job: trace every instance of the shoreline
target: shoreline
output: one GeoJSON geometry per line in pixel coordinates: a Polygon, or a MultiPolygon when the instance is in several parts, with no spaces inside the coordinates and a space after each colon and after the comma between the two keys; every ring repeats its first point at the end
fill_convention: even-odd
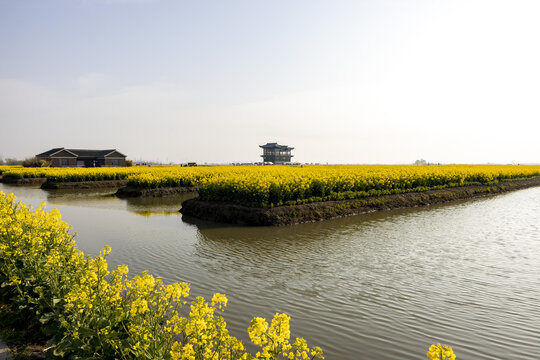
{"type": "Polygon", "coordinates": [[[496,184],[486,185],[474,185],[433,190],[369,197],[359,199],[319,202],[297,205],[287,205],[269,208],[262,208],[250,207],[234,204],[191,199],[184,202],[180,211],[183,215],[204,220],[252,226],[281,226],[312,222],[357,215],[379,211],[383,211],[402,208],[408,208],[446,203],[459,200],[478,198],[532,187],[540,186],[540,176],[531,179],[503,181],[496,184]]]}
{"type": "Polygon", "coordinates": [[[45,178],[21,178],[17,179],[9,177],[4,178],[0,176],[0,182],[11,185],[41,185],[45,183],[47,179],[45,178]]]}
{"type": "Polygon", "coordinates": [[[121,187],[126,186],[127,180],[100,180],[98,181],[90,181],[68,182],[45,182],[41,185],[41,189],[47,190],[68,189],[89,189],[112,188],[117,188],[121,187]]]}
{"type": "Polygon", "coordinates": [[[127,186],[119,188],[115,194],[117,197],[124,198],[151,197],[164,197],[177,195],[181,194],[192,193],[198,196],[196,187],[168,187],[149,189],[143,189],[135,188],[127,186]]]}

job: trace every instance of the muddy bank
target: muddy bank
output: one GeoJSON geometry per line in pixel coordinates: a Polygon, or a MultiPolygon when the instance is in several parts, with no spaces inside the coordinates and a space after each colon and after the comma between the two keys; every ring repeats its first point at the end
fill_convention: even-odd
{"type": "Polygon", "coordinates": [[[477,185],[399,194],[388,195],[351,200],[332,201],[298,205],[282,206],[270,208],[255,208],[232,204],[204,201],[196,199],[191,199],[184,202],[180,211],[184,215],[211,221],[259,226],[278,226],[310,222],[355,215],[378,211],[438,204],[454,201],[492,195],[536,186],[540,186],[540,177],[531,179],[500,182],[492,185],[477,185]]]}
{"type": "Polygon", "coordinates": [[[70,182],[51,182],[47,181],[41,185],[41,189],[90,189],[113,188],[117,188],[126,186],[127,180],[103,180],[101,181],[92,181],[70,182]]]}
{"type": "Polygon", "coordinates": [[[127,187],[122,187],[116,192],[116,196],[123,198],[134,197],[164,197],[173,196],[181,194],[191,193],[196,195],[197,189],[194,187],[170,187],[151,189],[142,189],[127,187]]]}
{"type": "Polygon", "coordinates": [[[46,178],[16,178],[6,177],[4,178],[0,177],[0,182],[8,184],[23,185],[40,185],[46,182],[46,178]]]}

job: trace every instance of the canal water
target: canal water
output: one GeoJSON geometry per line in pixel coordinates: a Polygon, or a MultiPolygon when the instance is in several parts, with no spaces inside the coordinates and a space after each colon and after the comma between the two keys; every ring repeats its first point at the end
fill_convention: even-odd
{"type": "Polygon", "coordinates": [[[184,218],[178,211],[183,198],[155,199],[119,199],[107,191],[70,192],[66,191],[45,191],[35,188],[0,184],[0,191],[16,193],[18,199],[35,206],[46,200],[49,209],[58,208],[77,233],[76,241],[82,251],[96,255],[104,245],[111,245],[110,265],[127,264],[132,275],[147,270],[168,282],[183,281],[191,283],[192,295],[210,297],[215,291],[227,294],[229,302],[226,318],[232,334],[249,343],[246,330],[250,319],[256,316],[271,318],[277,312],[284,312],[291,316],[292,335],[305,338],[310,346],[318,345],[323,348],[327,359],[423,359],[430,343],[440,342],[452,345],[459,359],[540,359],[540,187],[496,196],[437,206],[377,213],[296,226],[255,228],[226,225],[184,218]]]}

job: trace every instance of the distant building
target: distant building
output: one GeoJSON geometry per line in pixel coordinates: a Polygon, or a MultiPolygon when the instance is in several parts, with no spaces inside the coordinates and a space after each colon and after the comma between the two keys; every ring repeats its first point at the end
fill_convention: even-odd
{"type": "Polygon", "coordinates": [[[291,162],[292,157],[291,152],[294,148],[284,145],[280,145],[276,143],[268,143],[265,145],[259,145],[263,150],[263,155],[262,155],[264,163],[272,163],[277,165],[279,164],[283,164],[291,162]]]}
{"type": "Polygon", "coordinates": [[[55,148],[36,155],[36,158],[50,162],[52,167],[107,167],[126,166],[126,156],[115,149],[105,150],[71,149],[59,148],[55,148]]]}

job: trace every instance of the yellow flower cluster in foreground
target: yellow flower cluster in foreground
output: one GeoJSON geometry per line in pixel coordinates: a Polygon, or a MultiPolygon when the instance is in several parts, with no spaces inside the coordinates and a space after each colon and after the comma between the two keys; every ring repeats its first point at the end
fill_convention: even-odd
{"type": "Polygon", "coordinates": [[[442,345],[439,343],[436,345],[431,345],[427,353],[427,358],[431,360],[455,360],[456,356],[453,352],[452,348],[451,347],[446,345],[442,345]]]}
{"type": "Polygon", "coordinates": [[[4,176],[16,178],[31,177],[45,177],[52,182],[127,179],[128,186],[139,188],[184,187],[196,187],[202,200],[230,202],[252,206],[277,206],[285,204],[300,204],[319,201],[350,199],[391,194],[476,184],[490,184],[505,180],[540,176],[540,166],[490,165],[448,165],[426,166],[404,165],[325,165],[321,166],[220,166],[198,167],[165,166],[113,168],[18,168],[3,170],[4,176]]]}

